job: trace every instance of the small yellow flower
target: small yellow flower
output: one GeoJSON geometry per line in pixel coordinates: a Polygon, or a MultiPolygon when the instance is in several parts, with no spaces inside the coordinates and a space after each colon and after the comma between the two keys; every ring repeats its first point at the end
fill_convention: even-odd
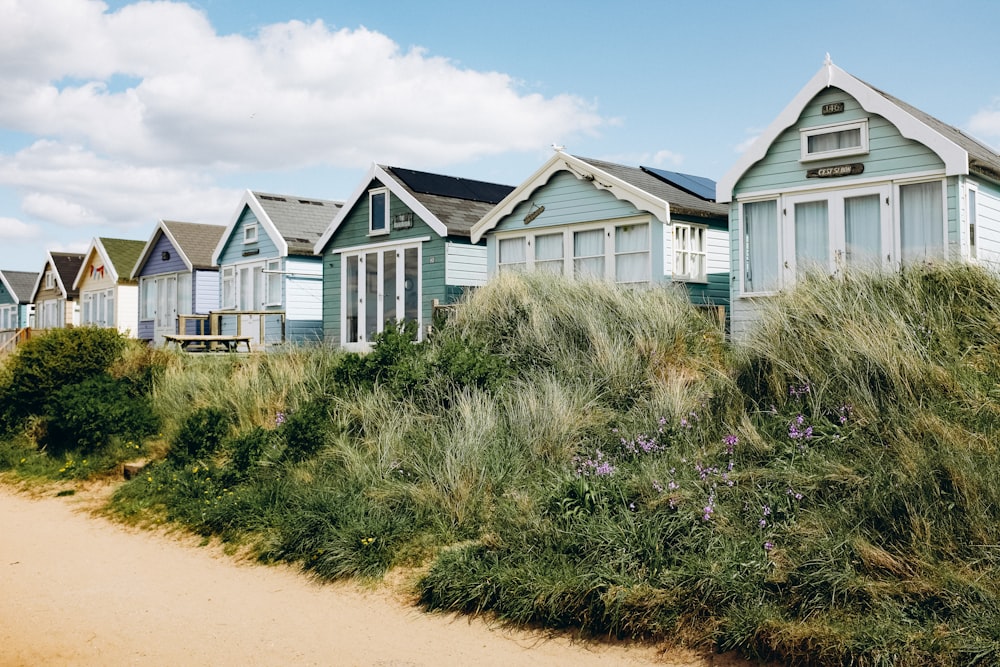
{"type": "Polygon", "coordinates": [[[20,461],[20,463],[24,463],[26,462],[26,458],[21,458],[20,461]]]}

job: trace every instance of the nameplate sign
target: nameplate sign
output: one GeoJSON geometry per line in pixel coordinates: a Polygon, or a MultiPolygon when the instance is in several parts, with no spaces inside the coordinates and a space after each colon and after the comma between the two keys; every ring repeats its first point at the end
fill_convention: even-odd
{"type": "Polygon", "coordinates": [[[847,176],[860,174],[864,172],[864,164],[860,163],[853,163],[851,164],[841,165],[812,169],[807,171],[807,178],[829,178],[847,176]]]}
{"type": "Polygon", "coordinates": [[[824,115],[829,115],[834,114],[841,113],[845,110],[845,106],[843,102],[836,102],[822,105],[821,113],[824,115]]]}

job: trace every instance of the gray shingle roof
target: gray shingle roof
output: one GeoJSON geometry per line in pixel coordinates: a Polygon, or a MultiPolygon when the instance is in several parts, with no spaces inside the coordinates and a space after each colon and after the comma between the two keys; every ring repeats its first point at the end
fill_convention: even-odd
{"type": "Polygon", "coordinates": [[[512,186],[493,184],[465,179],[458,179],[420,172],[415,172],[429,178],[437,177],[451,181],[463,181],[468,184],[489,186],[485,189],[504,195],[495,201],[476,201],[462,197],[448,196],[414,191],[396,171],[412,171],[399,168],[380,165],[385,170],[396,178],[398,184],[425,207],[444,224],[450,235],[470,236],[471,228],[505,196],[513,190],[512,186]]]}
{"type": "Polygon", "coordinates": [[[225,226],[165,220],[161,222],[176,242],[177,250],[183,253],[191,263],[193,269],[206,269],[213,268],[212,255],[222,236],[226,230],[225,226]]]}
{"type": "Polygon", "coordinates": [[[75,299],[78,295],[78,290],[74,289],[73,285],[85,258],[85,254],[53,252],[50,253],[54,267],[66,292],[67,299],[75,299]]]}
{"type": "Polygon", "coordinates": [[[38,279],[38,272],[32,272],[4,270],[0,271],[3,275],[4,280],[9,287],[14,297],[18,303],[30,303],[34,287],[38,279]]]}
{"type": "Polygon", "coordinates": [[[343,202],[276,194],[252,192],[255,197],[288,245],[288,255],[314,255],[314,246],[343,206],[343,202]]]}
{"type": "Polygon", "coordinates": [[[970,167],[979,167],[985,170],[990,178],[1000,180],[1000,154],[957,128],[953,127],[868,83],[862,82],[867,86],[901,108],[908,113],[946,137],[966,151],[969,156],[970,167]]]}
{"type": "Polygon", "coordinates": [[[681,214],[702,217],[727,217],[730,209],[727,205],[704,200],[683,190],[673,186],[641,169],[595,159],[578,156],[573,156],[658,198],[669,202],[671,214],[681,214]]]}

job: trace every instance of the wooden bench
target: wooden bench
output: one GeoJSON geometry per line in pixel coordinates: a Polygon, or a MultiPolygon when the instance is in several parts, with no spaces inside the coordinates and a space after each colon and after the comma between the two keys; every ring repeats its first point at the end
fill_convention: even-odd
{"type": "Polygon", "coordinates": [[[240,344],[245,344],[247,353],[251,351],[250,342],[250,336],[234,335],[195,335],[173,334],[164,336],[164,340],[177,346],[181,351],[189,351],[190,345],[199,346],[208,351],[219,349],[229,352],[238,352],[240,344]]]}

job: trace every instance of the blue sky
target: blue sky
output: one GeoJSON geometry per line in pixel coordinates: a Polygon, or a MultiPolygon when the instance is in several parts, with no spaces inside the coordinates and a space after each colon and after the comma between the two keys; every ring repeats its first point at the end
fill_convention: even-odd
{"type": "Polygon", "coordinates": [[[911,1],[755,2],[433,2],[234,1],[146,2],[79,0],[0,0],[4,21],[0,26],[0,269],[39,270],[48,249],[84,251],[93,235],[147,239],[158,218],[227,224],[244,189],[335,199],[348,198],[372,161],[513,185],[525,179],[550,156],[553,142],[578,155],[665,168],[719,179],[735,162],[741,149],[772,121],[822,64],[827,51],[839,67],[1000,149],[1000,71],[995,64],[995,28],[1000,18],[1000,3],[984,0],[951,3],[911,1]]]}

